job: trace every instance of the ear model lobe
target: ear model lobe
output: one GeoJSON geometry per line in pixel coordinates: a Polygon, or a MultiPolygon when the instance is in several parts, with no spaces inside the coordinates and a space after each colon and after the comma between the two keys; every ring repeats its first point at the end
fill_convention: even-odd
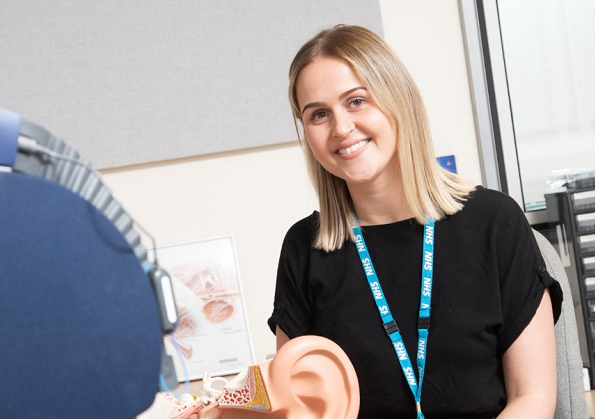
{"type": "Polygon", "coordinates": [[[354,419],[358,416],[360,399],[358,380],[353,366],[344,351],[336,344],[328,339],[317,336],[303,336],[291,340],[282,347],[269,365],[262,365],[261,368],[274,410],[284,410],[288,419],[354,419]]]}

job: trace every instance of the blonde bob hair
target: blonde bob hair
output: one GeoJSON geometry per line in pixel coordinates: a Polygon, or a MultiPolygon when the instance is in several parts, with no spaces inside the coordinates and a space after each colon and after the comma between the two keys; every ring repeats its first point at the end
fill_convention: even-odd
{"type": "Polygon", "coordinates": [[[307,142],[302,139],[298,122],[302,122],[296,91],[300,71],[318,57],[332,57],[342,59],[350,65],[377,105],[390,121],[396,134],[398,161],[407,202],[419,223],[423,224],[430,219],[437,221],[462,209],[464,199],[475,186],[440,167],[435,156],[425,108],[418,89],[406,68],[386,43],[375,33],[365,28],[357,26],[338,25],[333,28],[322,31],[302,46],[291,64],[289,74],[289,97],[299,139],[305,151],[308,167],[320,203],[320,219],[314,247],[329,252],[341,248],[345,241],[354,240],[352,229],[354,208],[346,182],[325,170],[315,158],[307,142]]]}

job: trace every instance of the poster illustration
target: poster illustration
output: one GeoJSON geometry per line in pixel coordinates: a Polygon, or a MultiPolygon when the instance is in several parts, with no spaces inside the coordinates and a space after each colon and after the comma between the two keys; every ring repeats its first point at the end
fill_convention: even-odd
{"type": "Polygon", "coordinates": [[[165,338],[166,351],[173,357],[175,370],[179,381],[200,379],[205,372],[215,375],[234,374],[255,363],[235,249],[235,245],[232,235],[211,239],[166,246],[158,248],[159,262],[171,275],[176,303],[178,308],[179,324],[177,330],[173,333],[174,339],[169,336],[165,338]]]}

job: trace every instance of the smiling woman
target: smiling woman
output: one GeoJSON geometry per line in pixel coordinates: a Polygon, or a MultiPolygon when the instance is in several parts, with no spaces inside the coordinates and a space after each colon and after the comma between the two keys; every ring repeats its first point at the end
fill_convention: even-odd
{"type": "Polygon", "coordinates": [[[310,334],[324,336],[336,342],[348,355],[357,371],[361,392],[360,418],[471,418],[552,418],[556,398],[554,324],[559,315],[562,296],[559,284],[548,274],[531,229],[518,205],[509,196],[475,186],[438,166],[434,153],[425,109],[417,87],[405,67],[380,37],[365,28],[341,25],[320,33],[300,48],[290,68],[289,97],[321,209],[296,223],[287,233],[281,250],[273,314],[268,321],[280,348],[291,338],[310,334]]]}
{"type": "MultiPolygon", "coordinates": [[[[378,205],[374,204],[374,211],[355,207],[362,223],[387,223],[396,216],[400,219],[415,217],[422,224],[429,218],[437,220],[462,208],[461,202],[474,187],[470,183],[442,169],[436,161],[425,108],[418,89],[406,68],[384,41],[371,31],[360,27],[340,25],[330,30],[324,31],[304,45],[296,55],[290,68],[289,97],[296,126],[303,126],[306,141],[305,149],[311,176],[320,201],[320,228],[316,246],[327,251],[340,248],[346,240],[354,238],[351,229],[353,221],[353,195],[358,193],[357,181],[351,182],[353,188],[348,190],[348,183],[318,159],[320,137],[325,133],[345,136],[344,130],[361,128],[361,132],[356,132],[336,145],[340,148],[349,148],[364,140],[372,140],[368,134],[378,135],[372,145],[394,163],[388,170],[395,172],[396,177],[381,177],[377,185],[382,185],[382,179],[391,179],[392,186],[386,185],[394,199],[382,201],[396,206],[383,209],[385,214],[378,217],[378,205]],[[330,208],[341,208],[337,212],[330,208]]],[[[376,178],[381,174],[370,167],[371,172],[361,180],[376,178]]]]}

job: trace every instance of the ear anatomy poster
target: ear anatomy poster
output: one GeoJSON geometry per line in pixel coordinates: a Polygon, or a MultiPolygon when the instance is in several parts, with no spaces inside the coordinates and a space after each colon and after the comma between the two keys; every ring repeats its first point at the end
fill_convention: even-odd
{"type": "Polygon", "coordinates": [[[247,367],[254,364],[254,358],[233,237],[227,236],[210,239],[161,247],[157,249],[160,265],[168,271],[172,278],[174,293],[178,311],[179,324],[173,335],[165,338],[166,351],[173,357],[175,370],[179,381],[200,379],[206,371],[212,375],[223,375],[234,374],[247,367]]]}

